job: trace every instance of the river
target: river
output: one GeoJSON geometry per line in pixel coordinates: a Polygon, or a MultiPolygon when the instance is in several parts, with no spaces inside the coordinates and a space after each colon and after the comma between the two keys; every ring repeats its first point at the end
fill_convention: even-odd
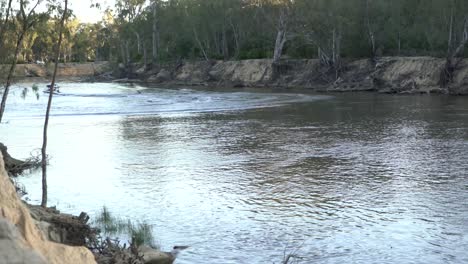
{"type": "MultiPolygon", "coordinates": [[[[261,90],[166,89],[114,84],[63,83],[60,96],[55,96],[50,127],[49,205],[55,205],[62,211],[77,214],[84,210],[93,216],[105,205],[116,215],[136,221],[145,221],[152,225],[157,242],[166,250],[175,245],[190,245],[189,249],[180,256],[176,263],[280,263],[284,254],[292,252],[302,257],[299,263],[468,263],[468,98],[439,96],[397,96],[366,93],[322,95],[261,90]]],[[[32,151],[40,147],[46,95],[21,97],[21,88],[15,87],[7,105],[4,124],[0,125],[0,141],[6,144],[14,157],[27,158],[32,151]]],[[[40,171],[20,178],[28,192],[27,198],[33,203],[40,203],[40,171]]]]}

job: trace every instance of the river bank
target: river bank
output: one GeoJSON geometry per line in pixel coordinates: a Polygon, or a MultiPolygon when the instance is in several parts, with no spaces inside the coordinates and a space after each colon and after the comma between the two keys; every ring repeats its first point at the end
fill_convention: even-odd
{"type": "MultiPolygon", "coordinates": [[[[100,229],[91,227],[89,214],[83,212],[78,216],[62,213],[54,207],[46,208],[36,205],[32,205],[20,199],[17,185],[12,177],[18,173],[18,164],[25,164],[26,162],[12,158],[4,145],[0,143],[0,257],[7,263],[29,263],[33,264],[76,263],[97,264],[124,263],[144,264],[151,263],[161,264],[173,262],[176,257],[145,245],[136,245],[132,242],[129,246],[123,245],[117,240],[104,237],[100,229]]],[[[30,167],[20,167],[26,169],[30,167]]]]}
{"type": "MultiPolygon", "coordinates": [[[[364,91],[395,94],[437,94],[468,95],[468,61],[462,60],[454,74],[452,83],[446,87],[441,87],[439,83],[440,75],[445,63],[445,59],[430,57],[381,57],[375,63],[367,59],[348,60],[344,61],[340,75],[336,78],[335,72],[327,69],[316,59],[284,60],[274,66],[272,60],[266,59],[235,61],[182,61],[171,63],[166,63],[150,68],[140,64],[133,64],[129,66],[121,65],[117,66],[107,62],[76,64],[78,63],[60,64],[58,74],[60,81],[100,81],[133,82],[172,86],[202,86],[236,88],[247,87],[257,87],[280,88],[286,89],[299,88],[317,92],[349,92],[364,91]]],[[[51,68],[43,65],[27,64],[17,66],[16,78],[26,82],[38,79],[45,80],[51,73],[51,68]]],[[[5,65],[1,71],[5,75],[5,65]]]]}
{"type": "Polygon", "coordinates": [[[383,93],[418,94],[443,94],[464,95],[468,94],[468,61],[462,61],[454,76],[453,81],[448,87],[441,88],[439,84],[440,73],[445,64],[445,59],[429,57],[384,57],[379,59],[374,63],[368,59],[348,60],[344,62],[340,76],[336,78],[334,71],[330,71],[323,67],[317,59],[289,60],[283,60],[277,65],[273,66],[273,61],[267,59],[236,61],[216,61],[180,62],[146,71],[143,67],[134,64],[131,69],[120,67],[120,78],[127,77],[149,83],[202,86],[245,87],[302,88],[318,92],[344,92],[369,91],[383,93]]]}
{"type": "MultiPolygon", "coordinates": [[[[94,76],[99,76],[112,70],[111,64],[107,62],[95,62],[93,63],[73,63],[59,64],[57,75],[58,76],[58,80],[79,81],[92,78],[94,76]]],[[[40,64],[17,64],[14,75],[15,80],[23,82],[45,81],[51,77],[53,72],[53,64],[42,65],[40,64]]],[[[0,65],[0,80],[4,81],[6,79],[10,65],[0,65]]]]}

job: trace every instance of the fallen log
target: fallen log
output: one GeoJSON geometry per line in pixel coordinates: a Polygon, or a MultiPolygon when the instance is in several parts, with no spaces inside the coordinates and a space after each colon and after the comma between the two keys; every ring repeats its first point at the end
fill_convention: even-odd
{"type": "Polygon", "coordinates": [[[14,177],[20,175],[25,171],[30,169],[39,168],[40,166],[40,161],[39,159],[35,157],[31,157],[30,159],[26,160],[25,161],[13,158],[8,152],[8,148],[2,143],[0,143],[0,150],[3,157],[4,162],[6,171],[7,171],[10,177],[14,177]]]}

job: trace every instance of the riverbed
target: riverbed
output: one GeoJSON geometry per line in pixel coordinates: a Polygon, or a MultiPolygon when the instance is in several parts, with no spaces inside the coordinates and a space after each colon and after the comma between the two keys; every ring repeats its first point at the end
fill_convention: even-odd
{"type": "MultiPolygon", "coordinates": [[[[363,93],[326,95],[297,92],[249,89],[224,90],[181,87],[173,89],[120,84],[62,83],[60,95],[54,97],[49,136],[49,203],[68,213],[88,212],[93,216],[105,205],[118,217],[151,223],[158,243],[166,250],[176,244],[191,246],[178,258],[177,263],[280,263],[284,255],[292,252],[301,257],[300,263],[468,263],[468,161],[468,98],[443,96],[398,96],[363,93]]],[[[7,105],[4,121],[0,126],[0,141],[9,146],[9,153],[18,158],[26,158],[41,146],[43,119],[47,97],[39,90],[39,100],[31,93],[22,99],[21,91],[25,84],[14,88],[7,105]]],[[[21,178],[28,192],[27,199],[33,203],[40,203],[40,172],[34,172],[21,178]]]]}

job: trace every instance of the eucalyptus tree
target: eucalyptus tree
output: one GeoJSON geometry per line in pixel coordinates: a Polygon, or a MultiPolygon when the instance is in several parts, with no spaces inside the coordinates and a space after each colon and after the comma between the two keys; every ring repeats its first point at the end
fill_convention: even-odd
{"type": "Polygon", "coordinates": [[[118,0],[116,3],[116,22],[120,27],[120,31],[121,41],[120,46],[121,50],[122,60],[127,65],[131,60],[130,47],[129,47],[131,39],[135,39],[131,36],[136,36],[138,54],[139,56],[141,49],[141,35],[139,31],[135,26],[134,22],[142,13],[146,3],[146,0],[118,0]]]}
{"type": "Polygon", "coordinates": [[[339,77],[341,69],[342,63],[341,59],[343,46],[343,38],[355,30],[356,26],[353,22],[356,17],[353,7],[353,3],[343,3],[338,0],[319,0],[311,1],[301,0],[296,2],[297,22],[296,36],[302,39],[303,42],[316,48],[318,57],[323,68],[324,76],[331,71],[334,73],[334,77],[331,81],[335,81],[339,77]]]}
{"type": "Polygon", "coordinates": [[[26,0],[19,0],[19,9],[16,20],[18,24],[18,28],[16,32],[16,45],[14,53],[13,61],[11,63],[6,82],[3,92],[2,100],[0,104],[0,123],[1,123],[5,109],[10,87],[14,76],[14,73],[18,59],[18,55],[20,54],[24,37],[34,24],[40,19],[41,19],[42,15],[38,15],[35,11],[38,6],[41,2],[41,0],[36,1],[31,3],[26,0]]]}
{"type": "Polygon", "coordinates": [[[292,37],[291,37],[293,29],[292,28],[292,18],[295,14],[294,15],[295,0],[250,0],[250,5],[255,7],[262,13],[266,23],[275,30],[274,46],[273,55],[273,64],[277,64],[281,58],[284,48],[286,44],[292,37]]]}
{"type": "Polygon", "coordinates": [[[3,47],[3,45],[5,33],[7,30],[8,25],[10,20],[10,15],[12,7],[12,0],[8,0],[8,3],[5,2],[7,1],[1,1],[1,9],[2,11],[0,15],[0,51],[3,47]],[[3,14],[6,13],[5,15],[3,14]]]}
{"type": "Polygon", "coordinates": [[[446,87],[453,81],[453,77],[455,72],[461,63],[463,58],[464,50],[468,43],[468,4],[464,3],[466,1],[452,0],[450,2],[451,6],[450,19],[448,30],[447,53],[446,58],[446,62],[445,66],[441,72],[439,82],[442,87],[446,87]],[[457,35],[457,28],[459,29],[459,33],[457,35]]]}
{"type": "MultiPolygon", "coordinates": [[[[159,19],[159,14],[158,10],[160,9],[160,1],[158,0],[152,0],[151,4],[152,14],[152,63],[154,64],[157,62],[158,58],[160,43],[159,19]]],[[[145,62],[145,66],[147,62],[146,48],[146,44],[144,48],[145,56],[144,54],[145,62]]]]}

